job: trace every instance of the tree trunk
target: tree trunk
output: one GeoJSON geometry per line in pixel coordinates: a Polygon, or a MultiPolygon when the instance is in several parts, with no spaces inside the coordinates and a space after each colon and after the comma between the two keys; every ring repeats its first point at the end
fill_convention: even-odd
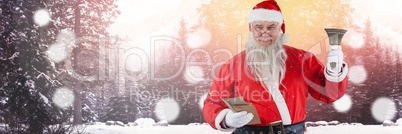
{"type": "MultiPolygon", "coordinates": [[[[75,98],[74,105],[74,113],[73,124],[82,124],[82,103],[81,96],[82,86],[82,82],[78,80],[77,80],[73,89],[75,98]]],[[[80,10],[79,6],[81,2],[81,0],[76,0],[75,7],[75,13],[74,11],[75,18],[74,31],[76,36],[78,37],[82,36],[80,34],[80,29],[81,25],[80,20],[81,19],[80,10]]],[[[80,44],[75,44],[78,45],[80,44]]],[[[76,58],[75,61],[77,60],[76,58]]],[[[76,65],[78,64],[73,64],[76,65]]],[[[74,55],[76,55],[75,53],[74,55]]],[[[73,68],[74,70],[74,67],[73,68]]]]}
{"type": "Polygon", "coordinates": [[[82,101],[81,97],[82,98],[81,94],[82,88],[82,83],[79,81],[75,87],[74,85],[74,90],[73,88],[75,98],[74,103],[74,113],[73,124],[82,124],[82,101]]]}

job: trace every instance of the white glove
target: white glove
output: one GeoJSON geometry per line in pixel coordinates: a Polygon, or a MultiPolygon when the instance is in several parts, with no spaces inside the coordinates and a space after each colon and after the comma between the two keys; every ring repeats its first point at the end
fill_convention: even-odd
{"type": "Polygon", "coordinates": [[[245,125],[252,120],[253,116],[253,114],[251,113],[247,113],[247,111],[243,111],[235,113],[230,110],[226,115],[224,121],[225,125],[228,127],[234,128],[238,128],[243,126],[245,125]]]}
{"type": "Polygon", "coordinates": [[[330,74],[337,75],[342,71],[343,63],[343,53],[340,45],[331,45],[330,48],[330,52],[328,54],[327,64],[326,67],[330,74]]]}

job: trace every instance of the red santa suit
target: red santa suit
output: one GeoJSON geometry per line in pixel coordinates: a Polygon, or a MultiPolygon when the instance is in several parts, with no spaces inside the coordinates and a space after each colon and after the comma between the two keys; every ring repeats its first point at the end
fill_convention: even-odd
{"type": "MultiPolygon", "coordinates": [[[[262,124],[256,124],[253,126],[268,126],[269,123],[281,120],[281,115],[275,101],[277,95],[271,94],[269,91],[269,87],[250,76],[251,74],[246,63],[246,51],[243,51],[235,56],[224,64],[220,69],[220,70],[211,86],[210,91],[204,103],[203,112],[204,118],[214,129],[225,130],[222,123],[226,114],[229,110],[227,105],[221,100],[224,98],[243,97],[244,100],[253,104],[256,109],[262,124]]],[[[345,93],[347,85],[347,78],[337,79],[334,77],[326,77],[324,64],[323,66],[312,53],[284,45],[283,47],[288,57],[286,61],[286,72],[282,83],[278,88],[284,100],[278,100],[281,101],[285,101],[291,122],[290,124],[295,124],[304,121],[306,118],[306,102],[309,94],[316,99],[326,103],[330,103],[342,97],[345,93]]]]}

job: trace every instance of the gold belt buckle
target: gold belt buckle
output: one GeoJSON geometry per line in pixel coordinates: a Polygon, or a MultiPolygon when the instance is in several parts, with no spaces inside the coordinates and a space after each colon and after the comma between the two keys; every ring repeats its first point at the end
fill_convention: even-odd
{"type": "Polygon", "coordinates": [[[284,132],[284,128],[283,123],[280,119],[279,121],[276,121],[269,124],[270,134],[275,134],[274,131],[273,126],[279,126],[281,130],[276,134],[286,134],[284,132]]]}

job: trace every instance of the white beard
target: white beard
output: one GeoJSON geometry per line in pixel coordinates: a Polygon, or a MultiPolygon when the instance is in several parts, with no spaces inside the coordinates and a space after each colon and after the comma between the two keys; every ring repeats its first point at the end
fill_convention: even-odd
{"type": "Polygon", "coordinates": [[[287,56],[283,48],[283,44],[284,44],[286,39],[283,39],[283,34],[279,34],[277,40],[272,44],[268,46],[262,46],[257,43],[250,32],[249,40],[246,45],[246,62],[251,72],[257,80],[267,82],[265,83],[269,85],[274,84],[282,84],[286,70],[285,61],[286,63],[287,56]]]}

